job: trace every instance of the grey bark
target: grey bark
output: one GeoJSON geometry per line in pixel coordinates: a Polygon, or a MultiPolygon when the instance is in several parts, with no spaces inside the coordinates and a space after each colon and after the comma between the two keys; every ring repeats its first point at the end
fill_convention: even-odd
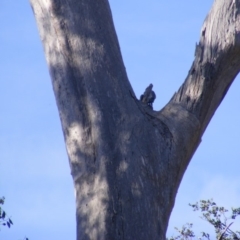
{"type": "Polygon", "coordinates": [[[240,0],[216,0],[203,25],[200,40],[196,47],[195,59],[185,81],[166,106],[161,111],[154,111],[137,100],[127,77],[112,19],[110,8],[107,0],[30,0],[36,19],[48,64],[60,117],[76,194],[76,207],[77,239],[164,239],[169,219],[179,185],[189,162],[195,151],[208,124],[240,69],[240,0]]]}

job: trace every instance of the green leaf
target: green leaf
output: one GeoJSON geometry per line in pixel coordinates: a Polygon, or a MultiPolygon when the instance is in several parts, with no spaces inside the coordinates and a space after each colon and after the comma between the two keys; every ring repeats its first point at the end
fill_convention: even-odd
{"type": "Polygon", "coordinates": [[[11,225],[8,221],[7,224],[7,225],[9,229],[11,225]]]}

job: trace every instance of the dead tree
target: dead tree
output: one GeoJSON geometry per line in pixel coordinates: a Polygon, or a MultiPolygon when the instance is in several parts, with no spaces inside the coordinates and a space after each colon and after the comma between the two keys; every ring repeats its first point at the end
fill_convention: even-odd
{"type": "Polygon", "coordinates": [[[202,136],[213,115],[239,71],[240,67],[240,0],[216,0],[203,25],[200,40],[196,47],[195,58],[184,83],[164,108],[157,112],[145,107],[136,97],[127,77],[112,19],[110,8],[107,0],[30,0],[36,19],[47,61],[61,121],[76,194],[77,239],[127,239],[131,240],[164,239],[169,219],[174,203],[177,190],[187,166],[199,144],[202,136]]]}

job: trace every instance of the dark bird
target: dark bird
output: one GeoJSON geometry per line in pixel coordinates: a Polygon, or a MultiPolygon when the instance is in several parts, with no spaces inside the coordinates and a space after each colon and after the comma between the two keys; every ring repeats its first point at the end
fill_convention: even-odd
{"type": "Polygon", "coordinates": [[[155,92],[151,89],[153,88],[153,84],[150,84],[145,90],[144,95],[143,93],[140,97],[140,101],[146,104],[152,109],[153,109],[153,106],[152,106],[155,99],[156,99],[156,95],[155,92]]]}

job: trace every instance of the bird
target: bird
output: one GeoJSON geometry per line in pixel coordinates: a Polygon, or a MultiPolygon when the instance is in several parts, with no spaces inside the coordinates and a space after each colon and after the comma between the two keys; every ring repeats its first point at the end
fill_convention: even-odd
{"type": "Polygon", "coordinates": [[[156,94],[155,93],[152,89],[153,88],[153,84],[150,84],[145,90],[144,95],[143,93],[140,97],[140,101],[146,104],[152,109],[153,109],[153,103],[156,98],[156,94]]]}

